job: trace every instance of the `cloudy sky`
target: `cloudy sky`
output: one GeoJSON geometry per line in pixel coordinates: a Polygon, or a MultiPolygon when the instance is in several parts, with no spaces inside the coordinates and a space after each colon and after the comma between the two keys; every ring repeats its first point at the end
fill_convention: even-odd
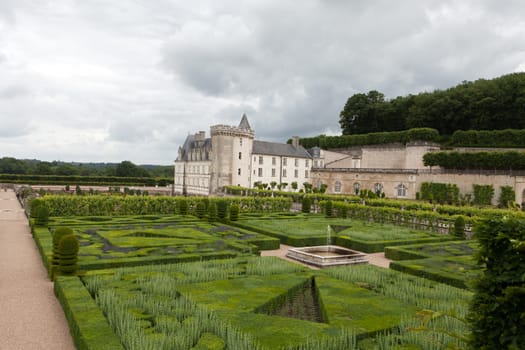
{"type": "Polygon", "coordinates": [[[209,135],[209,126],[216,124],[237,124],[245,111],[258,139],[283,142],[293,135],[339,134],[339,113],[350,95],[375,89],[384,93],[388,98],[453,86],[465,80],[488,79],[525,69],[525,2],[518,0],[497,1],[407,0],[255,0],[251,1],[183,0],[0,0],[0,156],[46,160],[112,162],[129,160],[137,164],[172,164],[179,146],[188,134],[204,129],[209,135]]]}

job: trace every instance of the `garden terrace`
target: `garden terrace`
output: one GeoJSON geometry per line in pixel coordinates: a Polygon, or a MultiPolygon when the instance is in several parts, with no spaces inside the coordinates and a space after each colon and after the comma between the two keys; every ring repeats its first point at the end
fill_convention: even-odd
{"type": "Polygon", "coordinates": [[[339,268],[315,271],[276,258],[243,257],[234,259],[89,271],[82,277],[60,277],[56,284],[57,293],[68,317],[75,340],[89,347],[91,341],[100,345],[98,334],[115,334],[124,349],[254,349],[258,350],[283,349],[359,349],[443,349],[447,346],[466,347],[463,339],[468,333],[467,326],[458,320],[466,315],[470,293],[462,290],[393,271],[361,265],[351,268],[339,268]],[[92,322],[87,314],[107,316],[108,322],[92,322]],[[305,315],[313,308],[317,310],[314,320],[305,315]],[[446,315],[450,310],[454,310],[457,318],[446,315]]]}
{"type": "Polygon", "coordinates": [[[405,245],[413,243],[436,242],[452,239],[447,235],[431,233],[415,230],[405,227],[386,224],[373,223],[351,219],[328,218],[318,215],[308,215],[300,214],[293,217],[270,215],[265,215],[257,217],[243,215],[234,225],[248,230],[257,232],[280,239],[281,243],[297,247],[314,246],[327,244],[327,228],[329,224],[332,230],[332,244],[367,253],[380,252],[387,246],[405,245]]]}
{"type": "Polygon", "coordinates": [[[78,265],[81,270],[99,269],[112,267],[199,260],[232,257],[245,254],[258,255],[260,249],[275,249],[279,247],[279,240],[253,232],[219,223],[215,224],[197,220],[193,217],[179,216],[160,216],[95,217],[55,218],[50,221],[49,228],[33,226],[33,234],[48,269],[52,252],[52,233],[57,227],[67,226],[72,228],[80,244],[78,265]]]}

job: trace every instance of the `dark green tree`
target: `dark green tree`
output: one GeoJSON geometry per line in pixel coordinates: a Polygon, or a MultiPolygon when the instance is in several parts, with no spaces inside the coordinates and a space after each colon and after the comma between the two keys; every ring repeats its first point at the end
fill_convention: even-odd
{"type": "Polygon", "coordinates": [[[340,119],[339,121],[343,134],[360,134],[381,131],[383,130],[379,123],[378,114],[378,105],[384,103],[384,95],[378,91],[372,90],[367,94],[359,93],[354,95],[349,98],[340,114],[340,119]]]}
{"type": "Polygon", "coordinates": [[[474,286],[474,295],[469,316],[472,329],[471,349],[480,350],[506,349],[511,350],[525,349],[525,257],[525,221],[516,219],[487,219],[476,228],[474,237],[478,239],[480,247],[477,259],[483,274],[474,286]]]}
{"type": "Polygon", "coordinates": [[[311,207],[312,202],[310,197],[304,196],[302,199],[302,207],[301,211],[304,213],[310,213],[311,207]]]}
{"type": "Polygon", "coordinates": [[[239,205],[235,204],[232,204],[230,207],[229,216],[230,214],[230,221],[238,221],[239,217],[239,213],[240,209],[239,210],[239,205]]]}

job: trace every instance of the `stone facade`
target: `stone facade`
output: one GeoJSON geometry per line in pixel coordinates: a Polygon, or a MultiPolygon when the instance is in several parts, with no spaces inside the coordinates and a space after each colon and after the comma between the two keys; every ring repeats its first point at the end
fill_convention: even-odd
{"type": "MultiPolygon", "coordinates": [[[[239,126],[217,125],[211,127],[211,137],[206,139],[204,131],[189,136],[181,147],[175,165],[175,178],[174,191],[178,194],[188,194],[205,195],[217,193],[225,185],[235,185],[252,188],[260,184],[283,184],[282,189],[292,191],[292,183],[297,183],[298,191],[307,182],[320,189],[323,184],[327,186],[327,193],[338,194],[355,194],[364,189],[384,193],[387,198],[415,199],[423,183],[428,182],[456,184],[462,194],[472,193],[474,184],[494,186],[493,204],[497,204],[502,185],[514,187],[516,202],[522,204],[525,200],[525,172],[512,173],[483,171],[475,172],[453,172],[423,166],[423,154],[440,150],[440,145],[423,142],[355,147],[337,150],[323,150],[317,147],[307,150],[300,146],[296,137],[291,144],[276,143],[255,140],[255,134],[249,124],[247,118],[244,114],[239,126]]],[[[472,149],[457,149],[464,152],[472,149]]]]}
{"type": "Polygon", "coordinates": [[[288,144],[259,141],[254,139],[255,134],[248,121],[247,116],[243,115],[239,126],[215,125],[210,128],[210,138],[206,138],[203,131],[188,136],[183,146],[179,147],[178,157],[175,163],[174,178],[174,193],[179,194],[210,195],[219,192],[223,186],[234,185],[245,187],[256,187],[258,183],[269,185],[274,182],[278,184],[287,183],[287,189],[291,188],[292,182],[297,182],[299,190],[310,178],[310,170],[312,163],[312,156],[299,144],[297,138],[293,144],[288,144]]]}

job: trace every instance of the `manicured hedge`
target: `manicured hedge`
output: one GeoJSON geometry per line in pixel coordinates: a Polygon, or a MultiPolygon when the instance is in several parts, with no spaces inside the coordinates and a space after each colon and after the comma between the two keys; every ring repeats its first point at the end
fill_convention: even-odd
{"type": "Polygon", "coordinates": [[[156,178],[134,177],[99,176],[88,176],[66,175],[37,175],[15,174],[0,174],[0,182],[31,184],[40,184],[44,185],[49,184],[61,185],[72,184],[99,186],[107,185],[152,186],[166,186],[173,183],[173,179],[169,178],[156,178]]]}
{"type": "Polygon", "coordinates": [[[394,143],[405,143],[415,141],[422,141],[437,142],[439,139],[439,133],[436,129],[428,128],[414,128],[409,130],[390,132],[379,132],[375,133],[351,135],[333,136],[329,136],[321,135],[316,137],[304,138],[300,138],[300,144],[306,148],[319,147],[325,149],[350,147],[355,146],[372,145],[394,143]]]}
{"type": "Polygon", "coordinates": [[[450,236],[444,235],[442,237],[438,237],[418,238],[403,240],[373,241],[367,241],[357,240],[351,237],[345,236],[338,236],[336,239],[336,245],[346,247],[355,250],[367,253],[373,253],[380,252],[384,251],[386,247],[391,246],[400,246],[409,244],[424,243],[431,243],[450,240],[450,236]]]}
{"type": "Polygon", "coordinates": [[[390,268],[402,272],[425,278],[450,285],[458,288],[467,289],[471,288],[474,277],[479,273],[474,264],[469,261],[473,258],[467,255],[462,257],[453,257],[437,258],[414,260],[396,261],[390,262],[390,268]],[[454,265],[454,268],[449,267],[454,265]]]}
{"type": "Polygon", "coordinates": [[[502,130],[466,130],[468,131],[459,130],[455,131],[452,136],[450,142],[451,146],[466,147],[481,147],[504,148],[520,148],[525,147],[525,129],[506,129],[502,130]]]}
{"type": "Polygon", "coordinates": [[[55,281],[54,287],[55,293],[64,311],[75,345],[78,350],[111,350],[124,349],[120,342],[120,340],[111,329],[105,317],[78,277],[69,277],[59,276],[55,281]]]}
{"type": "Polygon", "coordinates": [[[423,157],[424,166],[439,166],[446,169],[478,169],[501,170],[525,170],[525,152],[509,151],[496,151],[492,152],[432,152],[426,153],[423,157]]]}
{"type": "Polygon", "coordinates": [[[50,216],[94,216],[129,215],[172,214],[180,212],[180,203],[185,201],[189,204],[190,213],[196,213],[198,202],[208,201],[216,203],[220,201],[227,201],[228,205],[235,204],[239,206],[241,213],[248,212],[274,212],[289,211],[292,203],[289,198],[255,198],[251,197],[221,198],[153,196],[117,196],[101,195],[79,196],[47,195],[39,199],[50,209],[50,216]]]}
{"type": "Polygon", "coordinates": [[[238,222],[231,222],[229,225],[252,231],[273,237],[278,238],[282,244],[284,244],[296,247],[311,246],[322,245],[326,244],[326,235],[320,236],[307,236],[309,237],[301,236],[302,237],[297,236],[287,235],[277,232],[269,230],[257,228],[258,227],[246,225],[238,222]]]}

